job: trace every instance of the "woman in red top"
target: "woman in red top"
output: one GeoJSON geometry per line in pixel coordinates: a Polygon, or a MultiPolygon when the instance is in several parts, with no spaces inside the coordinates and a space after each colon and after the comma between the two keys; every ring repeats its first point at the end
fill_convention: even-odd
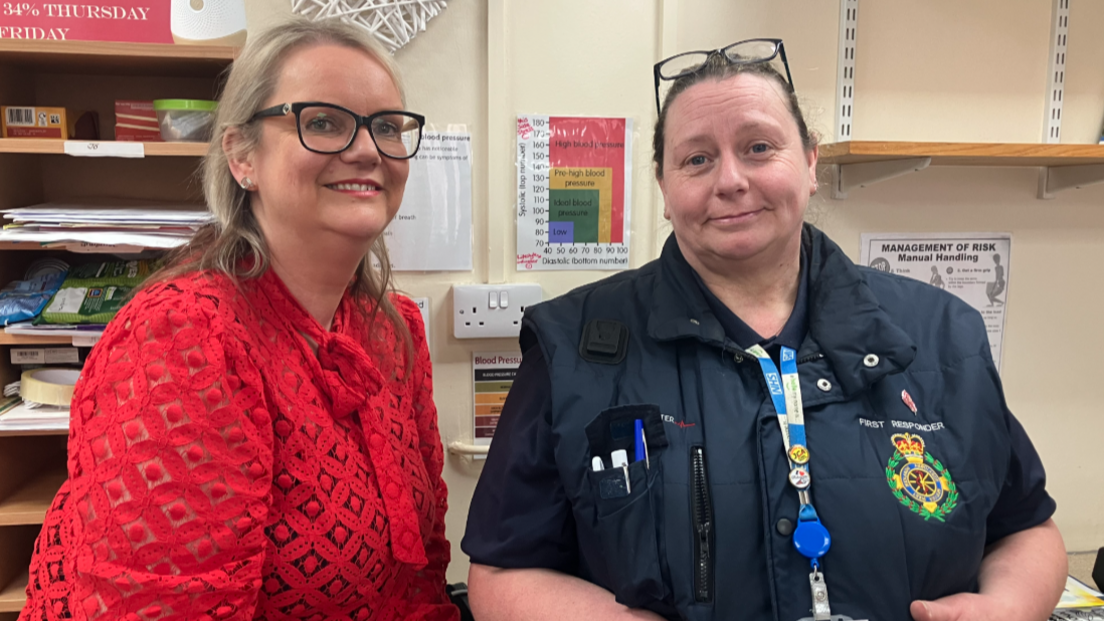
{"type": "Polygon", "coordinates": [[[458,619],[444,592],[449,547],[444,535],[446,498],[428,352],[418,309],[404,297],[383,294],[390,286],[382,234],[399,207],[424,119],[403,110],[402,90],[390,58],[361,31],[332,22],[293,21],[253,37],[229,74],[204,172],[205,196],[219,223],[198,236],[179,260],[124,307],[90,357],[73,399],[67,481],[54,500],[36,544],[23,620],[55,619],[202,620],[255,619],[458,619]],[[383,272],[372,269],[369,249],[382,259],[383,272]]]}

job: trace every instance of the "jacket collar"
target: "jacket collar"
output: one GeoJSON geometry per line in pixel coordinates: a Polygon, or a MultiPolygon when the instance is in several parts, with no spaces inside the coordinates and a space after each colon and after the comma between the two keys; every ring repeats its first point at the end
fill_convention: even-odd
{"type": "MultiPolygon", "coordinates": [[[[860,271],[839,247],[815,227],[805,224],[802,234],[803,252],[806,256],[809,282],[808,319],[809,332],[799,352],[799,359],[819,354],[827,360],[839,385],[847,396],[855,395],[885,375],[905,369],[915,357],[915,344],[881,307],[860,271]],[[879,363],[869,368],[863,361],[870,354],[878,355],[879,363]]],[[[724,349],[738,349],[735,344],[727,340],[722,326],[712,312],[672,234],[666,242],[658,263],[658,274],[648,321],[648,335],[659,342],[691,337],[724,349]]]]}

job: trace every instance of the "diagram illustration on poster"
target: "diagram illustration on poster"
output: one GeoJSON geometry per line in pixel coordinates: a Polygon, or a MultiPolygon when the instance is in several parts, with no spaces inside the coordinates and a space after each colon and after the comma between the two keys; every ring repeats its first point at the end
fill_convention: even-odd
{"type": "Polygon", "coordinates": [[[629,253],[632,119],[618,118],[554,117],[529,115],[518,117],[517,157],[518,161],[518,269],[581,269],[614,270],[628,268],[629,253]]]}

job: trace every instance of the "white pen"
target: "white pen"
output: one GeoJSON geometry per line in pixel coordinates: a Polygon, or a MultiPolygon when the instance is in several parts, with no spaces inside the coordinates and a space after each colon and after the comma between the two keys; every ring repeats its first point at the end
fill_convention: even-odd
{"type": "Polygon", "coordinates": [[[604,470],[604,465],[602,460],[600,456],[595,456],[592,460],[592,468],[594,472],[599,472],[604,470]]]}
{"type": "Polygon", "coordinates": [[[627,450],[622,449],[611,452],[611,463],[614,468],[622,468],[624,474],[627,492],[631,495],[631,483],[628,471],[628,467],[627,450]]]}

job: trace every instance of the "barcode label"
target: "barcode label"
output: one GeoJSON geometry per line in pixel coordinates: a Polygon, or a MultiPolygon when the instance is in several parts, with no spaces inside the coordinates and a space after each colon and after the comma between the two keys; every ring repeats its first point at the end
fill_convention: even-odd
{"type": "Polygon", "coordinates": [[[32,107],[6,107],[6,125],[11,126],[35,127],[35,109],[32,107]]]}
{"type": "Polygon", "coordinates": [[[45,350],[40,348],[23,349],[14,347],[11,351],[11,360],[12,364],[22,365],[29,364],[43,364],[46,362],[45,357],[45,350]]]}

